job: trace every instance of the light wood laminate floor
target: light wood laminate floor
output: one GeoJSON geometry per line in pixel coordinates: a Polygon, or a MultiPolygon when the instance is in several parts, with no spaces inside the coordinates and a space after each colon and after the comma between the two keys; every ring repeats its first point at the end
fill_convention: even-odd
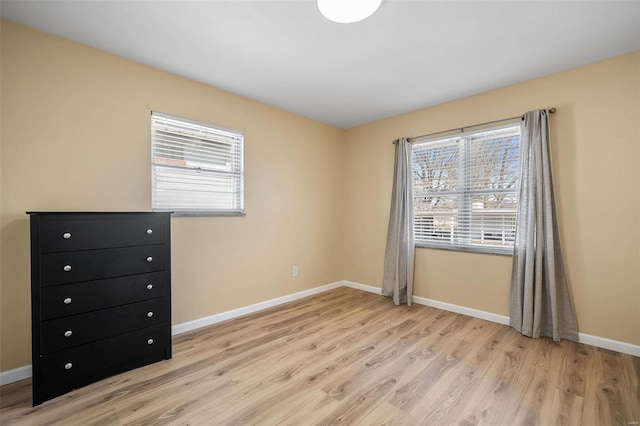
{"type": "Polygon", "coordinates": [[[395,307],[388,298],[348,288],[341,288],[174,337],[174,359],[112,377],[32,408],[30,379],[0,387],[0,424],[107,425],[164,424],[179,425],[332,425],[482,425],[637,425],[640,418],[639,358],[568,341],[554,343],[548,339],[529,339],[505,326],[420,305],[395,307]]]}

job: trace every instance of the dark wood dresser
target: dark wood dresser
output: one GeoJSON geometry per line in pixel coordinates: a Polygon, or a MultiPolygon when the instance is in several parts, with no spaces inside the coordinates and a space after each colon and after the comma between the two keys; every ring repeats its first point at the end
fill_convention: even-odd
{"type": "Polygon", "coordinates": [[[119,373],[171,357],[171,331],[170,214],[143,212],[111,213],[97,213],[27,212],[30,216],[31,238],[32,350],[33,385],[33,406],[74,389],[119,373]]]}

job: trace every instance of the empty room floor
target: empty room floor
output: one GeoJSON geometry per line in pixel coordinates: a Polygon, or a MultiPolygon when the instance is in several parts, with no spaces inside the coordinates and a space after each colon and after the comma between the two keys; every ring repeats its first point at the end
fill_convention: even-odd
{"type": "Polygon", "coordinates": [[[208,425],[323,425],[327,424],[366,425],[396,424],[401,425],[637,425],[640,418],[639,358],[569,341],[555,343],[548,339],[528,339],[506,326],[421,305],[397,307],[382,296],[344,287],[173,337],[173,359],[120,374],[31,408],[30,379],[0,387],[0,424],[128,425],[133,424],[208,425]]]}

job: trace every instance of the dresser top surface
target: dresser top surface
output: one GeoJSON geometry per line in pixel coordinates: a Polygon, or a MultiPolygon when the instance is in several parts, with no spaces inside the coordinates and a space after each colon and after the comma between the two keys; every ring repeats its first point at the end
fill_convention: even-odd
{"type": "Polygon", "coordinates": [[[27,211],[26,214],[33,215],[100,215],[137,214],[170,214],[173,212],[164,212],[142,211],[27,211]]]}

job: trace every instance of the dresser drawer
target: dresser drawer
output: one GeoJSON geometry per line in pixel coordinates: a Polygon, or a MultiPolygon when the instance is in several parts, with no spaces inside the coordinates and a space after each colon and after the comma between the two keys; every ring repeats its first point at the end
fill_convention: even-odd
{"type": "Polygon", "coordinates": [[[107,249],[81,251],[77,252],[50,253],[41,255],[41,285],[44,286],[85,281],[159,271],[167,269],[167,255],[168,251],[166,245],[147,246],[107,249]]]}
{"type": "Polygon", "coordinates": [[[161,298],[80,314],[41,322],[41,339],[40,352],[45,354],[69,348],[90,342],[100,340],[136,330],[170,322],[170,310],[168,298],[161,298]]]}
{"type": "Polygon", "coordinates": [[[105,248],[126,247],[139,245],[162,244],[167,241],[167,217],[155,214],[122,214],[115,218],[111,216],[89,216],[81,218],[62,215],[58,216],[49,216],[40,221],[40,231],[41,249],[42,253],[53,252],[105,248]]]}
{"type": "Polygon", "coordinates": [[[41,288],[41,320],[47,320],[130,303],[163,297],[170,296],[169,277],[165,271],[115,278],[45,287],[41,288]]]}
{"type": "Polygon", "coordinates": [[[144,359],[154,356],[158,360],[171,357],[170,340],[170,326],[168,324],[140,330],[115,337],[95,342],[47,355],[41,356],[41,374],[47,378],[44,394],[50,393],[59,394],[126,369],[128,365],[139,359],[144,359]],[[56,387],[60,390],[55,392],[56,387]]]}

